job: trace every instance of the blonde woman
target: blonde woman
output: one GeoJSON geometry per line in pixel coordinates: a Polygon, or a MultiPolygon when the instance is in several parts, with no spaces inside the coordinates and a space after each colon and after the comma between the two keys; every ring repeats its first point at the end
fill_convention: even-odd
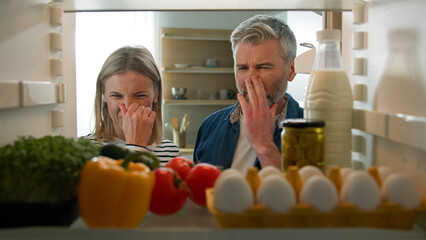
{"type": "Polygon", "coordinates": [[[98,76],[96,85],[95,108],[95,116],[96,120],[94,132],[87,137],[100,143],[115,143],[134,151],[149,151],[157,156],[161,162],[162,167],[172,158],[181,155],[179,149],[172,141],[162,138],[162,112],[161,108],[162,90],[161,78],[158,69],[150,52],[145,48],[141,46],[133,47],[126,46],[114,51],[106,60],[98,76]]]}

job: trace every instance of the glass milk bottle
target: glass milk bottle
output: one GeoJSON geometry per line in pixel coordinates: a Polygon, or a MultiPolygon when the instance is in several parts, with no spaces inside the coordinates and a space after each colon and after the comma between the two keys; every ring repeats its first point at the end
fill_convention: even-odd
{"type": "Polygon", "coordinates": [[[353,100],[351,86],[346,72],[342,69],[340,53],[340,30],[324,30],[317,32],[318,46],[315,60],[306,91],[305,96],[304,116],[308,119],[319,119],[325,121],[324,134],[324,150],[323,152],[324,170],[327,171],[329,165],[337,165],[341,167],[351,167],[351,135],[353,112],[353,100]]]}

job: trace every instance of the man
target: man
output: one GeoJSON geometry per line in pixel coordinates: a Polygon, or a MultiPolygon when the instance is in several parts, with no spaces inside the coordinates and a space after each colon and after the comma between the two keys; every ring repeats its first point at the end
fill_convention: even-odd
{"type": "Polygon", "coordinates": [[[286,94],[287,82],[293,80],[296,74],[294,68],[294,60],[296,53],[296,41],[293,33],[289,27],[281,20],[271,16],[257,15],[240,24],[231,34],[231,38],[234,61],[234,69],[236,80],[236,85],[239,92],[237,96],[239,103],[214,113],[205,119],[198,132],[194,152],[194,162],[206,162],[226,168],[235,168],[245,173],[248,168],[255,166],[261,168],[270,165],[275,166],[281,169],[281,135],[282,127],[281,122],[286,118],[303,118],[303,110],[290,95],[286,94]]]}

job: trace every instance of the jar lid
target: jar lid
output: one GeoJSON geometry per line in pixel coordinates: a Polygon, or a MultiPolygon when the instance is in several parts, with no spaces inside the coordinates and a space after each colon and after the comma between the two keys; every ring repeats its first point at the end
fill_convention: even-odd
{"type": "Polygon", "coordinates": [[[325,122],[323,120],[313,119],[304,119],[300,118],[298,119],[287,119],[282,122],[283,126],[285,127],[298,128],[317,127],[323,127],[325,126],[325,122]]]}

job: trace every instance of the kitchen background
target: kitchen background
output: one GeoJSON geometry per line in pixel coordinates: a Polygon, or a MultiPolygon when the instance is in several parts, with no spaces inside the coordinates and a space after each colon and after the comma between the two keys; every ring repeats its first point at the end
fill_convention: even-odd
{"type": "MultiPolygon", "coordinates": [[[[77,94],[77,136],[87,135],[93,128],[93,103],[96,79],[102,64],[111,52],[123,45],[145,45],[153,54],[160,69],[171,66],[164,66],[163,56],[178,55],[177,51],[182,51],[188,58],[182,57],[181,62],[174,62],[176,58],[168,61],[172,66],[176,63],[187,63],[194,62],[194,58],[199,60],[198,65],[204,66],[207,58],[218,58],[217,51],[205,53],[194,50],[193,44],[200,42],[202,51],[220,43],[220,51],[230,55],[229,33],[224,35],[224,41],[188,40],[176,46],[171,39],[168,48],[163,46],[163,28],[177,28],[194,29],[202,33],[212,29],[218,29],[231,31],[242,21],[256,14],[268,14],[278,16],[289,24],[297,37],[298,43],[309,42],[315,44],[316,39],[315,33],[322,28],[322,14],[309,11],[280,12],[244,11],[230,11],[214,12],[198,11],[194,12],[86,12],[75,14],[76,24],[76,72],[77,94]],[[185,48],[186,44],[190,47],[185,48]]],[[[182,120],[183,114],[188,113],[190,117],[190,124],[186,133],[186,149],[182,150],[188,157],[192,158],[191,148],[194,144],[197,131],[202,121],[211,113],[236,102],[235,96],[233,101],[205,101],[200,104],[189,100],[196,99],[196,84],[202,93],[202,99],[209,100],[213,94],[218,98],[218,88],[230,88],[236,91],[235,83],[232,69],[225,74],[205,73],[173,74],[163,70],[163,98],[170,100],[171,87],[186,87],[188,101],[173,102],[167,101],[163,106],[163,123],[170,123],[171,117],[175,116],[182,120]]],[[[309,75],[305,74],[299,74],[294,81],[289,84],[288,90],[293,97],[303,105],[303,97],[307,80],[309,75]]],[[[219,66],[232,68],[232,56],[223,61],[219,61],[219,66]]],[[[169,139],[173,140],[172,131],[165,127],[164,136],[169,139]]],[[[310,49],[299,45],[297,55],[310,49]]]]}

